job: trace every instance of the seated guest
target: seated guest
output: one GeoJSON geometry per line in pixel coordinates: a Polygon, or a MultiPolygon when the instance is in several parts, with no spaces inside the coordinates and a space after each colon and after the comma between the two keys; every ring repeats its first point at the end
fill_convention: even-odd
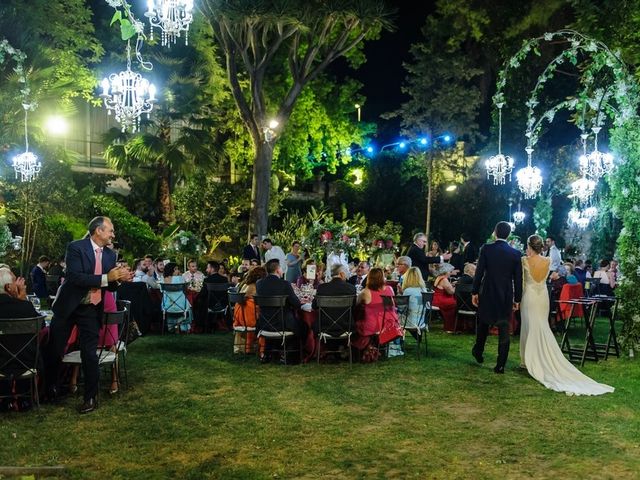
{"type": "MultiPolygon", "coordinates": [[[[268,261],[265,265],[267,276],[256,283],[256,294],[260,296],[266,296],[287,295],[287,308],[285,308],[284,321],[284,329],[291,331],[298,332],[299,326],[292,309],[301,307],[300,301],[293,291],[291,284],[282,278],[283,273],[280,264],[280,260],[275,258],[268,261]]],[[[266,318],[269,318],[274,312],[269,309],[265,309],[266,318]]],[[[275,325],[276,328],[281,328],[283,325],[275,325]]],[[[259,325],[259,329],[265,326],[259,325]]]]}
{"type": "Polygon", "coordinates": [[[324,264],[321,262],[316,263],[311,257],[305,261],[301,277],[299,277],[295,284],[300,288],[304,285],[312,284],[313,288],[317,290],[318,286],[323,283],[324,273],[324,264]],[[315,278],[311,280],[307,278],[307,266],[314,265],[316,266],[316,271],[315,278]]]}
{"type": "MultiPolygon", "coordinates": [[[[27,299],[26,287],[24,277],[17,278],[6,264],[0,264],[0,318],[33,318],[39,315],[32,304],[27,299]]],[[[3,343],[12,350],[17,350],[33,335],[13,335],[10,341],[8,337],[3,338],[3,343]]],[[[19,375],[24,372],[24,368],[19,362],[12,362],[6,365],[5,351],[0,347],[0,365],[4,365],[7,370],[15,368],[14,374],[19,375]]],[[[36,345],[32,343],[19,354],[19,358],[28,365],[33,365],[36,345]]],[[[13,379],[9,377],[0,378],[0,395],[8,395],[17,385],[13,385],[13,379]]],[[[20,386],[18,390],[23,391],[28,385],[24,387],[20,386]]]]}
{"type": "Polygon", "coordinates": [[[584,267],[584,263],[583,260],[579,259],[575,261],[574,268],[574,275],[579,283],[581,283],[583,287],[584,288],[587,276],[587,273],[584,267]]]}
{"type": "Polygon", "coordinates": [[[220,263],[220,266],[217,273],[221,276],[224,277],[228,283],[230,279],[229,275],[229,271],[227,265],[224,263],[220,263]]]}
{"type": "Polygon", "coordinates": [[[188,289],[195,291],[200,291],[203,282],[205,277],[203,273],[198,270],[197,262],[192,259],[188,261],[187,266],[188,270],[182,275],[183,279],[183,282],[189,284],[188,289]]]}
{"type": "Polygon", "coordinates": [[[140,282],[144,281],[144,277],[145,277],[147,272],[144,268],[144,259],[142,258],[138,258],[134,260],[134,271],[133,282],[140,282]]]}
{"type": "Polygon", "coordinates": [[[334,296],[353,295],[355,298],[356,292],[355,287],[346,281],[348,274],[348,268],[342,264],[334,264],[332,268],[331,277],[331,281],[319,285],[316,294],[312,303],[312,309],[318,309],[317,301],[316,300],[318,296],[334,296]]]}
{"type": "MultiPolygon", "coordinates": [[[[162,310],[167,312],[167,330],[174,330],[178,321],[177,313],[183,314],[183,320],[180,321],[180,331],[187,332],[191,329],[192,315],[191,307],[185,295],[184,291],[170,292],[164,291],[162,301],[162,310]]],[[[176,263],[171,262],[165,265],[164,275],[164,284],[185,284],[184,279],[176,263]]]]}
{"type": "Polygon", "coordinates": [[[459,277],[457,281],[457,285],[472,285],[476,270],[476,265],[473,263],[468,263],[464,265],[463,274],[459,277]]]}
{"type": "Polygon", "coordinates": [[[457,303],[454,295],[455,291],[454,287],[449,280],[449,276],[454,269],[452,265],[447,263],[436,265],[434,285],[434,290],[433,305],[439,307],[443,320],[443,330],[449,333],[454,331],[457,303]]]}
{"type": "Polygon", "coordinates": [[[410,267],[403,276],[402,287],[402,294],[410,297],[406,326],[413,328],[420,328],[424,327],[424,318],[422,308],[422,293],[427,291],[425,283],[420,270],[416,267],[410,267]]]}
{"type": "MultiPolygon", "coordinates": [[[[233,317],[233,327],[256,327],[255,306],[253,297],[256,293],[256,285],[257,281],[267,276],[266,268],[257,265],[248,271],[244,281],[239,286],[239,292],[244,293],[245,299],[245,304],[236,303],[234,308],[233,317]]],[[[250,353],[255,340],[255,331],[243,333],[239,332],[235,332],[234,353],[240,353],[244,350],[245,353],[250,353]],[[242,350],[242,344],[246,346],[242,350]]]]}
{"type": "Polygon", "coordinates": [[[41,256],[38,260],[38,264],[31,270],[31,277],[33,293],[42,301],[48,301],[48,295],[46,281],[47,272],[50,262],[49,258],[45,256],[41,256]]]}
{"type": "Polygon", "coordinates": [[[237,274],[240,278],[240,281],[242,281],[247,273],[250,269],[251,268],[251,264],[250,259],[246,258],[243,258],[241,262],[237,269],[237,274]]]}
{"type": "Polygon", "coordinates": [[[258,266],[260,265],[260,261],[256,259],[251,259],[250,262],[250,266],[253,267],[258,266]]]}
{"type": "Polygon", "coordinates": [[[229,283],[229,280],[227,276],[220,273],[222,266],[217,261],[211,260],[207,262],[207,266],[205,271],[207,275],[204,279],[204,283],[216,283],[220,284],[229,283]]]}
{"type": "Polygon", "coordinates": [[[355,321],[357,335],[352,344],[360,353],[362,362],[372,362],[377,360],[379,352],[374,340],[374,336],[378,335],[378,346],[385,344],[402,335],[395,307],[385,308],[382,296],[394,297],[393,289],[385,284],[382,268],[374,267],[368,273],[365,287],[358,297],[357,303],[363,306],[363,315],[355,321]]]}
{"type": "Polygon", "coordinates": [[[361,261],[358,265],[356,269],[356,275],[350,277],[348,281],[357,288],[365,288],[367,276],[370,270],[370,266],[369,262],[365,261],[361,261]]]}
{"type": "Polygon", "coordinates": [[[613,295],[613,291],[614,283],[613,276],[610,272],[610,262],[607,260],[602,260],[600,263],[600,267],[593,275],[593,279],[599,279],[600,281],[596,291],[597,294],[611,296],[613,295]]]}
{"type": "Polygon", "coordinates": [[[165,268],[164,260],[160,258],[156,258],[150,268],[148,269],[144,279],[150,289],[154,289],[159,290],[160,288],[159,284],[164,282],[164,266],[165,268]]]}
{"type": "Polygon", "coordinates": [[[398,294],[402,294],[402,287],[404,276],[408,270],[412,267],[412,261],[410,257],[406,256],[399,256],[396,262],[396,269],[398,276],[398,283],[397,287],[398,291],[398,294]]]}
{"type": "Polygon", "coordinates": [[[567,282],[567,269],[564,265],[560,265],[556,271],[552,271],[549,278],[549,283],[551,287],[551,299],[552,305],[556,305],[553,302],[557,301],[560,297],[560,295],[562,288],[567,282]]]}

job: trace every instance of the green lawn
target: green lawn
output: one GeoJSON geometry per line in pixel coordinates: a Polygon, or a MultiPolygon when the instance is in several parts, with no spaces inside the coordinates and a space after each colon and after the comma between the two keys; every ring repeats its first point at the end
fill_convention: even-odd
{"type": "Polygon", "coordinates": [[[584,371],[595,379],[616,386],[616,393],[598,397],[573,397],[551,392],[518,370],[517,337],[512,344],[507,374],[500,376],[491,372],[498,339],[490,338],[484,366],[475,365],[470,354],[472,336],[450,336],[437,331],[431,334],[429,357],[418,362],[413,355],[366,365],[337,364],[292,366],[261,365],[253,358],[243,361],[231,357],[231,335],[151,336],[132,344],[129,357],[130,389],[111,399],[104,395],[99,410],[83,417],[74,411],[80,399],[72,398],[57,406],[45,405],[37,412],[0,415],[0,466],[66,465],[70,478],[184,478],[188,479],[361,478],[511,479],[516,478],[640,478],[640,363],[617,358],[585,365],[584,371]]]}

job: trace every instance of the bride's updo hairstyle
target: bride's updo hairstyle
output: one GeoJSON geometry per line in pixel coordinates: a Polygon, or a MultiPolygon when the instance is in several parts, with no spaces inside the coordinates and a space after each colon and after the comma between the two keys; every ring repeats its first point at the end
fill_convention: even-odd
{"type": "Polygon", "coordinates": [[[542,252],[543,248],[543,242],[542,238],[538,235],[532,235],[528,237],[527,243],[530,248],[535,252],[539,254],[542,252]]]}

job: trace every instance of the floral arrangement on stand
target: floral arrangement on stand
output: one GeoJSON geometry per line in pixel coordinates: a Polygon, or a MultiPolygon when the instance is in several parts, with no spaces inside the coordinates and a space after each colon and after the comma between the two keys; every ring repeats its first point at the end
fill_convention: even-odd
{"type": "Polygon", "coordinates": [[[402,229],[402,226],[391,221],[388,221],[382,226],[375,224],[370,225],[367,231],[368,244],[369,246],[367,252],[373,266],[377,266],[385,268],[395,265],[395,259],[399,251],[398,244],[399,246],[402,229]]]}
{"type": "Polygon", "coordinates": [[[164,238],[163,245],[163,252],[170,257],[175,257],[178,264],[182,263],[186,271],[186,263],[188,259],[193,257],[197,259],[202,254],[206,251],[200,239],[192,232],[175,228],[172,232],[164,238]]]}

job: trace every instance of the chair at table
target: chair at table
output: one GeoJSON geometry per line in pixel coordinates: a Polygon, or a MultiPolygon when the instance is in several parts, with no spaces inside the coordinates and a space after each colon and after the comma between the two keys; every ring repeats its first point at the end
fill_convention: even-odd
{"type": "Polygon", "coordinates": [[[223,325],[226,327],[226,322],[229,303],[227,293],[232,284],[229,283],[205,283],[207,291],[207,315],[205,318],[204,333],[207,333],[207,327],[209,324],[209,315],[213,315],[215,320],[222,316],[223,325]]]}
{"type": "Polygon", "coordinates": [[[38,385],[40,365],[39,335],[45,315],[35,317],[29,318],[14,318],[0,319],[0,385],[7,388],[7,394],[3,394],[0,389],[0,398],[20,398],[28,397],[39,408],[39,398],[38,385]],[[25,392],[18,392],[17,388],[20,381],[29,381],[30,388],[25,392]]]}
{"type": "MultiPolygon", "coordinates": [[[[116,297],[120,300],[127,300],[131,302],[130,316],[136,323],[143,335],[147,333],[151,330],[151,320],[153,319],[159,323],[163,320],[159,306],[161,300],[155,304],[149,292],[147,285],[143,282],[123,282],[118,288],[116,297]]],[[[164,331],[161,325],[159,330],[164,331]]]]}
{"type": "MultiPolygon", "coordinates": [[[[120,373],[118,361],[119,356],[123,353],[127,331],[125,321],[127,314],[127,310],[119,310],[114,312],[104,312],[102,317],[101,334],[98,340],[98,348],[96,352],[98,359],[98,365],[102,367],[108,366],[112,368],[115,373],[116,382],[120,383],[120,373]],[[111,326],[116,326],[112,331],[111,326]],[[117,333],[113,334],[114,329],[117,333]]],[[[64,355],[62,360],[63,364],[76,366],[80,366],[82,363],[80,350],[74,350],[64,355]]],[[[120,306],[126,306],[124,303],[120,306]]]]}
{"type": "Polygon", "coordinates": [[[462,326],[461,331],[475,331],[477,324],[477,308],[472,303],[472,284],[459,284],[456,285],[454,294],[457,305],[455,322],[454,327],[454,333],[458,333],[458,326],[462,321],[462,326]],[[467,327],[472,324],[471,328],[467,327]]]}
{"type": "MultiPolygon", "coordinates": [[[[346,340],[346,346],[349,353],[349,363],[352,364],[352,360],[351,337],[353,333],[353,310],[357,296],[353,295],[339,296],[316,296],[315,298],[318,308],[318,336],[317,357],[317,363],[320,363],[320,344],[327,346],[327,342],[341,342],[346,340]]],[[[332,350],[324,348],[324,353],[340,353],[342,350],[332,350]]]]}
{"type": "Polygon", "coordinates": [[[417,342],[418,358],[420,358],[420,348],[422,340],[424,340],[425,348],[425,357],[428,353],[427,332],[429,331],[429,327],[433,313],[437,308],[432,305],[434,293],[433,289],[427,291],[422,293],[421,317],[424,326],[419,331],[420,333],[417,337],[417,342]]]}
{"type": "MultiPolygon", "coordinates": [[[[398,316],[399,323],[402,328],[404,333],[406,333],[408,324],[409,311],[410,303],[410,295],[394,295],[394,302],[398,316]]],[[[404,337],[401,342],[404,344],[404,337]]]]}
{"type": "Polygon", "coordinates": [[[165,334],[165,327],[168,331],[168,318],[174,316],[178,318],[174,327],[179,334],[182,324],[191,319],[191,308],[187,300],[185,295],[187,283],[161,283],[160,286],[163,296],[163,300],[161,305],[163,322],[162,329],[162,333],[165,334]]]}
{"type": "Polygon", "coordinates": [[[568,284],[563,285],[560,293],[558,305],[554,308],[557,310],[556,322],[562,322],[562,328],[565,328],[565,324],[568,319],[570,321],[576,318],[584,319],[584,310],[581,304],[572,305],[567,303],[562,303],[570,300],[583,298],[584,294],[582,284],[579,283],[575,284],[568,284]]]}
{"type": "Polygon", "coordinates": [[[234,332],[233,353],[252,353],[255,349],[255,334],[256,330],[255,323],[256,316],[253,317],[253,326],[247,325],[247,309],[253,308],[252,316],[256,314],[252,299],[250,300],[252,305],[248,305],[249,301],[243,293],[230,290],[227,291],[229,303],[229,307],[233,314],[233,328],[234,332]]]}
{"type": "Polygon", "coordinates": [[[287,295],[267,296],[254,295],[255,311],[257,322],[258,337],[262,337],[267,341],[279,340],[281,348],[272,348],[271,352],[279,352],[283,353],[284,363],[287,364],[287,354],[294,352],[302,353],[300,344],[297,349],[289,349],[288,345],[296,336],[296,332],[286,329],[285,320],[285,309],[288,297],[287,295]]]}
{"type": "Polygon", "coordinates": [[[125,311],[122,325],[120,326],[119,339],[117,343],[116,352],[118,354],[119,358],[117,365],[118,370],[122,365],[122,369],[118,371],[118,379],[121,379],[120,371],[124,372],[125,388],[128,388],[128,374],[126,366],[126,361],[128,350],[129,339],[131,338],[130,332],[133,327],[131,323],[132,322],[131,311],[131,302],[127,300],[117,300],[116,303],[118,311],[125,311]]]}

